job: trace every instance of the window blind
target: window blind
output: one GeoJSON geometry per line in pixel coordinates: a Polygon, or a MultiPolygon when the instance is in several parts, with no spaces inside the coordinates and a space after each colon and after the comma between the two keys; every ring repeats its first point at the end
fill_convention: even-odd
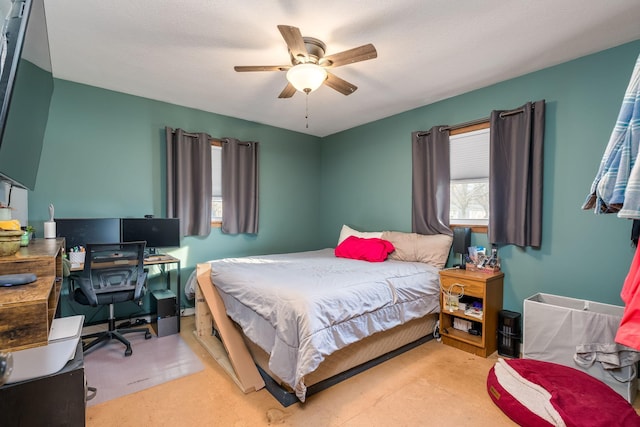
{"type": "Polygon", "coordinates": [[[221,153],[222,151],[220,146],[212,145],[211,149],[212,173],[212,197],[222,197],[221,190],[221,153]]]}
{"type": "Polygon", "coordinates": [[[479,130],[450,136],[450,181],[471,180],[475,180],[489,177],[489,135],[490,129],[481,129],[479,130]]]}

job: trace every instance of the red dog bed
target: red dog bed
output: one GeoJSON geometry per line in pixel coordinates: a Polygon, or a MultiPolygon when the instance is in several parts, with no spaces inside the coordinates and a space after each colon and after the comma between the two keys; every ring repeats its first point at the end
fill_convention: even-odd
{"type": "Polygon", "coordinates": [[[604,383],[579,370],[554,363],[527,359],[515,359],[511,360],[499,359],[489,372],[487,380],[487,390],[492,400],[504,413],[521,426],[541,427],[556,426],[601,426],[605,427],[616,426],[640,426],[640,417],[629,403],[620,395],[604,383]]]}

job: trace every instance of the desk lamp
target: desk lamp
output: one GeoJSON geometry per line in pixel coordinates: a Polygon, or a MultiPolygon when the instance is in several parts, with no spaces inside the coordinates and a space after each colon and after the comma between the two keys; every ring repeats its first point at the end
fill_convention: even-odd
{"type": "Polygon", "coordinates": [[[454,231],[452,248],[454,253],[460,256],[460,263],[452,265],[461,269],[465,269],[465,256],[468,252],[468,249],[470,245],[471,228],[467,227],[457,227],[452,231],[454,231]]]}

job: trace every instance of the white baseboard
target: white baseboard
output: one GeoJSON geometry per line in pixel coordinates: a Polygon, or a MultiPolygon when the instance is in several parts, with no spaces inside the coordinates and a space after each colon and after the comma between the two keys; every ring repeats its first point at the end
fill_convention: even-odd
{"type": "Polygon", "coordinates": [[[181,315],[182,317],[191,316],[195,315],[195,309],[194,307],[190,307],[188,308],[183,308],[181,311],[181,315]]]}

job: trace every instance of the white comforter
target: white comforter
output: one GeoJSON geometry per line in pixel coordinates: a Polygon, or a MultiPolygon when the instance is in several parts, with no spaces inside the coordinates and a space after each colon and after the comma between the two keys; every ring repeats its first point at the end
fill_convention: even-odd
{"type": "Polygon", "coordinates": [[[394,261],[375,263],[334,257],[333,249],[287,254],[230,258],[210,262],[212,269],[212,280],[225,303],[227,314],[240,325],[247,336],[270,354],[269,369],[292,387],[301,401],[305,400],[304,376],[315,370],[326,356],[365,337],[439,310],[439,293],[438,270],[428,264],[394,261]]]}

